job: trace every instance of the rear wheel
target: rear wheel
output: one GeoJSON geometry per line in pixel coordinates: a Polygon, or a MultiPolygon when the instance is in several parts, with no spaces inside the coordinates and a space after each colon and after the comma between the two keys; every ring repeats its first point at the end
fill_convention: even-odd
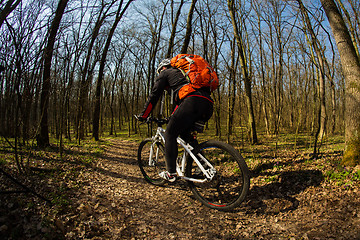
{"type": "Polygon", "coordinates": [[[138,164],[143,175],[146,181],[152,184],[157,185],[162,185],[165,183],[165,179],[160,178],[159,173],[166,170],[166,166],[164,148],[163,144],[159,142],[153,143],[152,139],[144,139],[140,144],[138,150],[138,164]]]}
{"type": "MultiPolygon", "coordinates": [[[[217,141],[208,141],[202,143],[195,148],[193,152],[196,155],[200,153],[211,163],[216,170],[216,173],[213,179],[209,182],[201,183],[189,181],[189,186],[196,198],[205,205],[211,208],[226,211],[232,210],[241,204],[248,192],[250,183],[249,171],[245,161],[238,151],[228,144],[217,141]]],[[[199,175],[199,168],[190,156],[187,161],[186,176],[192,178],[204,178],[199,175]]]]}

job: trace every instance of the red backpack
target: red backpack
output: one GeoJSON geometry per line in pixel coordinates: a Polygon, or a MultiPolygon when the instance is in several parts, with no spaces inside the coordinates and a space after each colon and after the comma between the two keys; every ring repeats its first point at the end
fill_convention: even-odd
{"type": "Polygon", "coordinates": [[[184,85],[179,91],[179,99],[182,99],[189,94],[203,87],[209,87],[211,91],[213,91],[218,88],[219,84],[219,80],[217,75],[213,68],[209,64],[205,59],[200,56],[191,54],[179,54],[171,59],[171,66],[180,69],[183,73],[185,77],[189,80],[189,84],[184,85]]]}

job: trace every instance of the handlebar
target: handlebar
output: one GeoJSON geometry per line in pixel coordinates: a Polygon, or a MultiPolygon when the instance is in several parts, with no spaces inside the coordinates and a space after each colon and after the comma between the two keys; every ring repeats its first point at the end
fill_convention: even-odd
{"type": "MultiPolygon", "coordinates": [[[[168,123],[169,122],[169,118],[159,118],[153,117],[149,117],[145,120],[141,122],[144,123],[145,123],[149,124],[153,122],[155,122],[160,128],[163,125],[168,123]]],[[[138,116],[135,115],[134,117],[139,121],[141,121],[138,116]]]]}
{"type": "Polygon", "coordinates": [[[160,126],[161,126],[168,123],[169,121],[169,119],[167,118],[161,118],[149,117],[146,119],[146,123],[148,123],[148,124],[152,122],[158,123],[156,124],[160,126]]]}

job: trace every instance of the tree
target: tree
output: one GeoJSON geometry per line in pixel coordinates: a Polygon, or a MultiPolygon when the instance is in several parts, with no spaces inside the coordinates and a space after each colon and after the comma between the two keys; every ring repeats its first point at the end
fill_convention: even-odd
{"type": "Polygon", "coordinates": [[[114,34],[116,28],[122,17],[129,6],[130,4],[133,0],[129,0],[122,10],[121,12],[123,1],[120,2],[118,10],[116,14],[116,17],[111,29],[110,29],[103,51],[100,63],[98,80],[97,81],[95,97],[95,104],[93,116],[93,136],[96,141],[100,140],[99,139],[100,116],[100,104],[101,92],[102,84],[104,73],[106,59],[108,50],[110,46],[111,40],[114,34]]]}
{"type": "Polygon", "coordinates": [[[265,53],[263,45],[263,36],[261,22],[261,5],[257,1],[253,1],[252,4],[257,17],[256,22],[256,26],[258,33],[258,37],[255,38],[258,42],[260,58],[260,65],[259,67],[260,71],[259,76],[260,74],[260,80],[262,89],[261,93],[262,93],[261,99],[262,97],[262,108],[264,116],[265,129],[267,134],[270,134],[269,118],[268,109],[268,103],[267,99],[266,99],[268,95],[266,89],[266,82],[265,65],[266,61],[265,57],[265,53]]]}
{"type": "MultiPolygon", "coordinates": [[[[303,1],[305,14],[301,17],[298,1],[263,0],[229,0],[230,7],[222,1],[174,0],[133,1],[126,12],[127,18],[122,17],[111,39],[109,33],[115,20],[119,4],[123,3],[119,15],[129,0],[76,1],[68,4],[56,35],[50,67],[44,68],[46,47],[52,47],[48,42],[52,23],[59,0],[47,1],[20,2],[6,18],[0,29],[0,65],[7,67],[0,77],[0,121],[1,134],[8,137],[18,136],[26,145],[39,131],[39,122],[47,117],[48,133],[58,137],[67,129],[67,137],[75,135],[79,140],[91,133],[93,120],[99,120],[99,132],[115,132],[127,125],[129,134],[142,134],[143,126],[137,126],[132,116],[142,108],[154,80],[156,65],[162,57],[169,57],[180,51],[202,55],[214,68],[219,76],[222,85],[211,95],[215,101],[213,119],[207,126],[221,139],[246,136],[252,141],[252,124],[256,124],[256,131],[265,131],[270,134],[282,133],[313,134],[318,130],[320,102],[320,56],[324,57],[323,68],[325,77],[326,113],[329,117],[328,129],[334,129],[335,133],[344,129],[344,76],[341,72],[338,54],[334,54],[331,38],[324,23],[325,13],[317,2],[303,1]],[[44,74],[51,77],[51,88],[46,96],[46,90],[41,91],[41,84],[46,85],[44,74]],[[94,117],[95,104],[99,114],[94,117]],[[50,103],[44,108],[46,98],[50,103]],[[230,18],[231,11],[236,24],[230,18]],[[309,19],[307,24],[306,13],[309,19]]],[[[353,45],[359,47],[359,7],[356,0],[333,0],[340,10],[351,35],[353,45]]],[[[11,2],[13,7],[19,0],[5,0],[0,3],[0,13],[4,10],[5,5],[11,2]]]]}
{"type": "Polygon", "coordinates": [[[346,105],[345,114],[345,133],[346,147],[344,157],[344,163],[349,164],[360,164],[360,153],[359,149],[360,143],[360,72],[360,63],[350,35],[345,23],[334,1],[335,0],[321,0],[321,4],[324,9],[328,19],[339,51],[343,73],[345,77],[345,107],[346,105]]]}
{"type": "Polygon", "coordinates": [[[258,143],[254,113],[253,106],[251,84],[251,76],[249,70],[248,62],[246,58],[246,52],[243,39],[242,38],[239,31],[237,22],[235,14],[234,0],[227,0],[230,15],[233,27],[234,34],[237,44],[239,50],[239,54],[242,73],[244,80],[246,100],[248,111],[248,125],[249,137],[252,144],[258,143]]]}
{"type": "MultiPolygon", "coordinates": [[[[105,9],[106,3],[102,2],[100,9],[99,14],[94,27],[91,33],[89,45],[87,47],[87,51],[84,66],[81,72],[81,78],[79,94],[78,105],[77,125],[76,130],[77,128],[77,137],[80,141],[84,136],[84,113],[86,109],[86,104],[91,81],[92,77],[92,69],[90,66],[91,62],[91,58],[95,42],[99,34],[100,29],[103,23],[108,15],[108,12],[116,1],[117,0],[113,0],[109,5],[107,9],[105,9]]],[[[94,65],[95,67],[95,62],[94,65]]]]}
{"type": "MultiPolygon", "coordinates": [[[[16,0],[16,3],[15,0],[10,0],[5,4],[4,8],[0,9],[0,29],[7,16],[18,6],[21,1],[22,0],[16,0]]],[[[2,4],[2,1],[1,2],[2,4]]]]}
{"type": "Polygon", "coordinates": [[[299,5],[300,10],[302,14],[307,31],[310,33],[311,45],[315,51],[316,57],[313,61],[317,63],[319,84],[319,91],[320,107],[318,113],[318,128],[315,134],[314,155],[316,158],[317,154],[317,143],[320,142],[321,144],[325,132],[327,120],[326,108],[325,97],[325,64],[326,60],[322,53],[320,45],[313,28],[309,17],[306,9],[301,0],[297,0],[299,5]]]}
{"type": "Polygon", "coordinates": [[[46,47],[44,51],[44,62],[43,77],[41,98],[40,105],[41,115],[40,132],[38,136],[37,141],[38,145],[42,147],[50,145],[49,140],[48,117],[48,112],[49,98],[51,87],[50,74],[51,76],[51,63],[53,52],[55,42],[58,29],[65,9],[68,2],[68,0],[60,0],[53,20],[48,33],[48,38],[46,47]]]}
{"type": "Polygon", "coordinates": [[[238,59],[240,59],[235,56],[236,46],[235,41],[230,41],[231,49],[231,63],[229,67],[230,74],[229,75],[229,80],[228,105],[228,109],[227,130],[228,132],[227,137],[227,141],[230,143],[231,140],[230,137],[233,133],[234,117],[236,94],[236,71],[238,63],[238,59]]]}
{"type": "Polygon", "coordinates": [[[197,0],[192,0],[192,1],[188,15],[187,21],[186,32],[184,42],[182,47],[181,52],[182,53],[184,54],[188,52],[188,48],[190,41],[192,30],[192,19],[195,7],[197,0]]]}
{"type": "MultiPolygon", "coordinates": [[[[349,27],[349,32],[353,42],[354,47],[360,61],[360,55],[359,50],[357,44],[358,41],[359,43],[359,36],[356,32],[355,28],[352,23],[350,14],[346,9],[344,5],[341,0],[337,0],[337,2],[346,18],[347,22],[347,26],[349,27]]],[[[350,0],[349,2],[353,9],[354,9],[354,13],[357,21],[359,21],[357,14],[357,12],[354,8],[354,5],[352,1],[350,0]]]]}
{"type": "MultiPolygon", "coordinates": [[[[176,13],[176,15],[174,21],[172,23],[172,28],[169,40],[168,49],[167,53],[165,57],[166,58],[170,58],[172,56],[173,52],[174,42],[177,26],[177,25],[181,11],[182,7],[184,3],[184,0],[181,0],[179,4],[179,7],[176,13]]],[[[172,0],[171,5],[172,7],[173,5],[173,0],[172,0]]]]}

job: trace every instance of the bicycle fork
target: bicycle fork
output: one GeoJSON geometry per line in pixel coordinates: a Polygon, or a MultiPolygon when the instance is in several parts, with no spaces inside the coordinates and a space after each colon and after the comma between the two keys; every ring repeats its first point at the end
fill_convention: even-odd
{"type": "Polygon", "coordinates": [[[155,145],[158,143],[155,141],[153,142],[152,143],[150,149],[149,160],[148,162],[149,166],[153,167],[156,166],[157,162],[158,162],[160,150],[159,147],[155,148],[155,145]],[[156,149],[155,151],[153,150],[156,149]],[[155,154],[155,158],[154,156],[155,154]]]}
{"type": "Polygon", "coordinates": [[[159,150],[157,147],[156,152],[155,160],[153,157],[154,151],[154,142],[151,146],[150,150],[149,159],[148,165],[152,167],[154,167],[157,161],[156,161],[158,158],[158,154],[159,150]]]}
{"type": "Polygon", "coordinates": [[[155,146],[158,142],[162,140],[164,142],[165,142],[163,134],[164,130],[158,127],[156,135],[152,138],[152,143],[150,148],[149,161],[149,166],[153,167],[156,166],[157,162],[158,162],[160,150],[158,146],[156,149],[155,156],[155,158],[153,158],[154,154],[154,150],[155,146]]]}

